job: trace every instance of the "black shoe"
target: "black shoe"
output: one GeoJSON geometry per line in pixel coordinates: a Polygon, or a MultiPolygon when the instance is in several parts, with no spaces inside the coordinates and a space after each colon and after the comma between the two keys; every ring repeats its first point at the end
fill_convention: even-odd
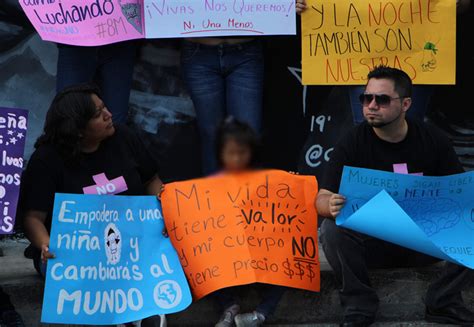
{"type": "Polygon", "coordinates": [[[343,322],[340,325],[340,327],[367,327],[374,323],[374,318],[369,317],[360,315],[362,316],[353,316],[345,317],[343,322]]]}
{"type": "Polygon", "coordinates": [[[20,315],[14,310],[8,310],[0,313],[0,325],[3,327],[3,326],[8,327],[24,327],[24,324],[22,319],[20,315]]]}
{"type": "Polygon", "coordinates": [[[474,323],[474,313],[462,306],[456,307],[449,307],[442,309],[434,310],[427,307],[425,315],[425,320],[429,322],[451,324],[466,326],[472,326],[474,323]]]}

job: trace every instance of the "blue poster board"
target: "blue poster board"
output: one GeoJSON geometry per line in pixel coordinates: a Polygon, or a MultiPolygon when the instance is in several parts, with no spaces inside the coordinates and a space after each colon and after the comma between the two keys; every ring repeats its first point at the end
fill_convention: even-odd
{"type": "Polygon", "coordinates": [[[50,242],[50,251],[55,254],[55,258],[48,261],[42,316],[42,322],[48,323],[109,325],[135,321],[154,315],[178,312],[189,306],[192,300],[188,285],[177,255],[169,240],[162,235],[164,225],[160,203],[152,196],[119,196],[56,194],[50,242]]]}
{"type": "Polygon", "coordinates": [[[346,197],[346,203],[336,221],[338,225],[442,259],[450,261],[474,269],[474,172],[470,172],[442,177],[431,177],[393,173],[367,169],[348,167],[344,167],[339,193],[346,197]]]}

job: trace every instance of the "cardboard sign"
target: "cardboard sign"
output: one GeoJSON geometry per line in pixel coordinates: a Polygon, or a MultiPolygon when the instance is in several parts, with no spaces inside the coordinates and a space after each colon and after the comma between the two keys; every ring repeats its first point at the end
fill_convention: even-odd
{"type": "Polygon", "coordinates": [[[139,320],[153,315],[177,312],[185,309],[192,301],[191,294],[177,255],[169,240],[162,235],[164,225],[160,205],[154,196],[119,196],[56,194],[50,242],[50,250],[57,257],[48,261],[42,316],[42,322],[68,324],[116,324],[139,320]]]}
{"type": "Polygon", "coordinates": [[[227,175],[168,184],[162,196],[163,210],[168,233],[177,251],[194,296],[198,299],[220,288],[257,282],[300,288],[315,291],[319,291],[319,268],[317,236],[317,216],[314,203],[317,192],[317,182],[313,176],[299,176],[280,171],[261,171],[231,175],[227,175]]]}
{"type": "Polygon", "coordinates": [[[42,39],[48,41],[72,45],[91,46],[108,44],[128,40],[144,38],[143,9],[143,0],[61,0],[19,0],[24,11],[42,39]]]}
{"type": "Polygon", "coordinates": [[[347,202],[337,219],[337,224],[377,238],[473,269],[474,265],[474,211],[472,201],[472,195],[474,191],[474,172],[465,173],[442,177],[426,177],[415,174],[411,175],[348,167],[344,167],[339,194],[346,196],[347,202]]]}
{"type": "Polygon", "coordinates": [[[295,4],[294,0],[191,0],[185,1],[181,0],[144,0],[145,6],[145,21],[147,38],[192,37],[240,35],[256,36],[261,35],[278,35],[285,34],[292,35],[296,34],[295,4]]]}
{"type": "Polygon", "coordinates": [[[152,0],[20,0],[20,4],[31,22],[43,40],[72,45],[89,46],[108,44],[128,40],[147,38],[189,37],[243,35],[257,36],[267,34],[296,34],[295,17],[295,4],[294,0],[152,0]]]}
{"type": "Polygon", "coordinates": [[[28,112],[22,109],[0,108],[0,234],[9,234],[13,233],[20,186],[20,181],[24,162],[23,158],[27,128],[27,120],[28,112]]]}
{"type": "Polygon", "coordinates": [[[396,0],[386,1],[364,0],[341,1],[333,0],[307,0],[308,8],[302,15],[302,44],[303,84],[332,85],[365,84],[367,75],[375,66],[386,65],[403,70],[409,75],[415,84],[455,84],[456,1],[452,0],[396,0]]]}

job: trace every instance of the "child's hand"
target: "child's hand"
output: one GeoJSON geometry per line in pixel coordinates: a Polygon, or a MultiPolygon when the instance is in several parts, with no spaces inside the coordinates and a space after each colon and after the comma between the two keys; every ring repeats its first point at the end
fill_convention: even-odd
{"type": "Polygon", "coordinates": [[[306,0],[296,0],[296,13],[299,15],[307,9],[306,0]]]}
{"type": "Polygon", "coordinates": [[[161,196],[165,188],[165,184],[162,184],[159,193],[157,193],[157,199],[161,201],[161,196]]]}

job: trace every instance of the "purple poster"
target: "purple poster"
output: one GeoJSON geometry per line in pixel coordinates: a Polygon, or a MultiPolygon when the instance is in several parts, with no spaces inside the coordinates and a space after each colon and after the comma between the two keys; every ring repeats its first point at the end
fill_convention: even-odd
{"type": "Polygon", "coordinates": [[[14,222],[17,206],[21,175],[23,166],[23,157],[27,127],[27,111],[22,109],[0,108],[0,203],[0,234],[9,234],[13,232],[14,222]]]}

